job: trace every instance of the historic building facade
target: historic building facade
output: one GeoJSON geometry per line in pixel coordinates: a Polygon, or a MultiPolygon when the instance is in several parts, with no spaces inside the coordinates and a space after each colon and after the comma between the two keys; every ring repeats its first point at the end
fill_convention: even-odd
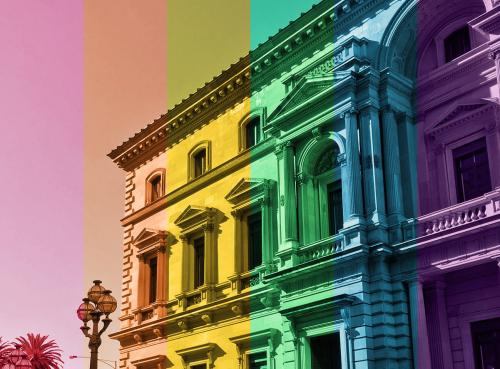
{"type": "Polygon", "coordinates": [[[157,120],[111,152],[109,156],[126,172],[121,330],[111,335],[121,342],[120,368],[241,368],[305,369],[356,368],[488,368],[500,366],[500,271],[500,191],[499,154],[500,8],[491,0],[395,0],[324,0],[157,120]]]}

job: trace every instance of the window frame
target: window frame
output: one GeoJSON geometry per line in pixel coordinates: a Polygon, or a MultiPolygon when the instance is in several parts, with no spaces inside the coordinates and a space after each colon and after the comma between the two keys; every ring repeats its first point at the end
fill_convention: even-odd
{"type": "Polygon", "coordinates": [[[188,159],[187,172],[188,182],[193,180],[201,177],[211,170],[212,166],[211,141],[206,140],[198,143],[190,150],[188,154],[188,159]],[[196,157],[199,153],[205,150],[205,164],[204,171],[197,176],[196,169],[196,157]]]}
{"type": "MultiPolygon", "coordinates": [[[[455,159],[453,153],[453,151],[482,138],[485,138],[485,144],[488,160],[488,165],[490,176],[490,184],[493,189],[491,166],[491,151],[488,144],[488,140],[484,132],[476,132],[475,134],[469,135],[446,145],[445,153],[446,167],[446,173],[450,202],[454,205],[461,203],[457,191],[457,183],[455,163],[455,159]]],[[[461,202],[471,201],[469,200],[465,200],[461,202]]]]}
{"type": "Polygon", "coordinates": [[[280,333],[277,329],[273,328],[262,330],[234,337],[230,337],[229,340],[235,345],[240,364],[239,368],[244,369],[249,369],[249,359],[250,355],[265,352],[267,360],[267,369],[275,369],[275,362],[274,357],[276,356],[277,338],[280,333]]]}
{"type": "Polygon", "coordinates": [[[248,280],[251,277],[255,277],[255,282],[260,283],[261,279],[261,274],[266,270],[270,268],[275,249],[275,228],[272,213],[274,207],[271,194],[275,186],[274,180],[254,178],[250,179],[246,178],[242,178],[225,197],[227,201],[232,204],[232,212],[234,224],[234,274],[228,278],[232,283],[232,288],[239,293],[243,289],[243,284],[242,279],[248,280]],[[261,243],[262,253],[262,264],[248,271],[248,256],[247,216],[261,211],[261,227],[262,239],[261,243]]]}
{"type": "Polygon", "coordinates": [[[205,272],[206,264],[205,266],[206,261],[205,252],[205,238],[203,234],[199,234],[191,236],[192,256],[191,261],[193,273],[192,272],[193,278],[192,283],[191,290],[195,290],[202,287],[205,283],[205,272]],[[195,242],[202,239],[202,245],[203,251],[201,261],[202,261],[201,270],[201,276],[199,271],[197,270],[198,264],[198,259],[199,257],[197,248],[201,245],[197,246],[195,242]]]}
{"type": "Polygon", "coordinates": [[[500,308],[494,308],[494,309],[465,313],[459,316],[458,323],[458,327],[460,332],[460,336],[462,340],[463,354],[464,361],[465,367],[471,368],[475,368],[475,359],[473,345],[473,339],[471,327],[471,323],[475,322],[492,319],[500,317],[500,308]]]}
{"type": "Polygon", "coordinates": [[[152,203],[157,201],[165,195],[165,172],[166,172],[164,168],[157,168],[148,175],[145,182],[145,205],[148,205],[152,203]],[[159,177],[160,179],[160,193],[157,198],[153,198],[153,181],[159,177]]]}
{"type": "Polygon", "coordinates": [[[449,63],[463,55],[472,50],[472,46],[471,27],[466,23],[466,24],[462,26],[457,28],[453,31],[449,33],[443,38],[442,43],[443,51],[445,59],[445,64],[449,63]],[[466,30],[467,35],[468,47],[469,49],[462,53],[453,57],[450,58],[452,59],[447,60],[447,42],[451,36],[457,34],[460,30],[460,32],[464,30],[466,30]]]}
{"type": "Polygon", "coordinates": [[[255,108],[243,116],[238,125],[238,131],[239,129],[238,138],[238,144],[239,152],[241,152],[257,146],[266,139],[264,129],[266,122],[267,112],[266,108],[255,108]],[[258,121],[260,122],[259,129],[260,138],[254,146],[248,147],[247,142],[247,125],[257,118],[261,119],[258,121]]]}
{"type": "MultiPolygon", "coordinates": [[[[342,192],[341,167],[339,166],[336,167],[316,176],[314,179],[316,180],[318,191],[318,197],[317,202],[319,206],[319,220],[320,230],[319,228],[320,236],[319,240],[322,240],[336,235],[330,235],[330,222],[329,215],[328,192],[328,186],[332,184],[333,186],[336,182],[340,182],[340,188],[342,192]]],[[[345,220],[343,215],[343,224],[345,220]]],[[[344,202],[344,199],[340,200],[344,202]]],[[[342,227],[339,229],[343,229],[343,226],[342,227]]]]}
{"type": "Polygon", "coordinates": [[[350,367],[348,361],[349,344],[346,332],[345,322],[337,321],[334,322],[325,322],[318,324],[302,327],[298,333],[299,345],[298,356],[299,356],[298,360],[302,368],[310,368],[311,364],[311,347],[310,342],[311,338],[329,334],[339,333],[340,345],[341,367],[346,368],[350,367]]]}
{"type": "Polygon", "coordinates": [[[216,297],[215,290],[218,278],[217,261],[217,245],[219,228],[218,223],[222,214],[214,208],[194,206],[190,205],[178,216],[174,223],[180,230],[180,238],[182,242],[182,285],[181,292],[175,296],[184,311],[190,306],[195,305],[189,303],[188,297],[192,298],[195,295],[199,295],[199,300],[194,304],[212,302],[216,297]],[[195,288],[194,277],[194,240],[202,237],[204,238],[204,284],[195,288]]]}
{"type": "Polygon", "coordinates": [[[137,291],[136,307],[134,313],[139,324],[143,321],[142,313],[148,310],[158,317],[163,317],[166,312],[162,304],[168,300],[168,261],[170,253],[169,246],[173,238],[171,234],[165,231],[145,228],[133,239],[132,245],[139,263],[137,283],[136,287],[137,291]],[[155,301],[150,302],[150,259],[157,257],[156,292],[156,296],[155,301]]]}

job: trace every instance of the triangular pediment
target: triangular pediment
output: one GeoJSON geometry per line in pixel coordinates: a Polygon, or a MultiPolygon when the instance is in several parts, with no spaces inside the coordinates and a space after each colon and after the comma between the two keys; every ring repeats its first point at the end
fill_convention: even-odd
{"type": "Polygon", "coordinates": [[[333,89],[334,73],[331,71],[327,72],[316,75],[313,74],[304,76],[290,92],[270,116],[268,121],[272,121],[277,118],[301,107],[310,104],[310,102],[320,97],[324,93],[332,89],[333,89]]]}
{"type": "Polygon", "coordinates": [[[173,223],[182,229],[185,229],[194,225],[206,222],[212,219],[215,214],[215,209],[207,207],[194,206],[190,205],[180,214],[173,223]]]}
{"type": "Polygon", "coordinates": [[[263,179],[256,179],[242,178],[225,197],[227,201],[228,201],[234,205],[240,204],[244,202],[248,202],[254,199],[264,196],[266,187],[268,183],[263,179]]]}
{"type": "Polygon", "coordinates": [[[144,228],[135,238],[134,236],[132,244],[140,250],[148,248],[155,245],[162,245],[162,246],[166,244],[169,233],[165,231],[158,230],[149,228],[144,228]]]}
{"type": "Polygon", "coordinates": [[[456,103],[451,106],[439,119],[437,119],[427,131],[427,133],[434,134],[443,131],[446,127],[453,126],[463,120],[464,121],[478,113],[483,111],[494,106],[498,106],[498,102],[496,100],[486,99],[481,99],[471,102],[463,103],[456,103]]]}

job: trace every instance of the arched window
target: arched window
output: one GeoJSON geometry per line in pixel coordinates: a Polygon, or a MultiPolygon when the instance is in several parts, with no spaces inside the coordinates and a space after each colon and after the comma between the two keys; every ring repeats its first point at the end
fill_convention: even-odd
{"type": "Polygon", "coordinates": [[[255,146],[262,141],[264,137],[263,132],[263,125],[265,114],[265,109],[259,109],[258,111],[253,111],[247,115],[240,121],[239,126],[239,150],[242,151],[251,148],[255,146]]]}
{"type": "MultiPolygon", "coordinates": [[[[331,144],[320,155],[315,167],[314,174],[320,184],[324,181],[324,188],[319,190],[326,194],[327,212],[322,216],[327,218],[327,225],[323,226],[324,230],[322,236],[326,236],[328,231],[329,236],[335,235],[343,226],[342,199],[342,188],[340,178],[334,178],[333,174],[338,165],[338,160],[339,150],[337,145],[331,144]]],[[[322,221],[326,224],[324,220],[322,221]]]]}
{"type": "Polygon", "coordinates": [[[314,144],[307,150],[306,157],[303,163],[303,167],[299,169],[299,203],[301,223],[301,241],[306,244],[329,237],[337,235],[343,227],[344,218],[343,213],[341,171],[339,162],[340,152],[338,145],[330,139],[324,139],[314,144]]]}
{"type": "Polygon", "coordinates": [[[188,180],[192,180],[201,176],[209,170],[211,169],[211,162],[210,141],[203,141],[197,145],[189,152],[188,159],[188,180]]]}
{"type": "Polygon", "coordinates": [[[260,116],[255,116],[257,117],[254,117],[246,124],[245,129],[245,142],[246,144],[245,148],[250,148],[254,146],[260,142],[261,140],[261,121],[260,116]]]}
{"type": "Polygon", "coordinates": [[[152,203],[160,198],[164,195],[164,169],[158,169],[151,173],[146,180],[146,204],[152,203]]]}
{"type": "Polygon", "coordinates": [[[471,45],[468,25],[465,25],[454,31],[446,37],[444,38],[444,42],[445,62],[447,63],[471,50],[471,45]]]}

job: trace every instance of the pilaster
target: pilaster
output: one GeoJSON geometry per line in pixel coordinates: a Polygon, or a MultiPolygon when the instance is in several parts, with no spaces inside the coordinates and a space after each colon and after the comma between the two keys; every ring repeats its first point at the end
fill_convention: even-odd
{"type": "Polygon", "coordinates": [[[386,105],[382,111],[383,145],[384,168],[387,202],[387,211],[389,223],[394,224],[399,223],[403,218],[403,201],[401,179],[401,174],[399,158],[400,158],[398,132],[398,128],[395,113],[390,106],[386,105]]]}
{"type": "Polygon", "coordinates": [[[361,148],[363,166],[366,214],[367,219],[376,224],[385,222],[385,199],[384,182],[382,164],[382,153],[381,136],[379,116],[379,111],[376,107],[369,105],[361,111],[361,148]]]}
{"type": "Polygon", "coordinates": [[[411,327],[412,331],[413,353],[414,365],[415,369],[426,369],[431,368],[429,342],[427,328],[427,323],[422,283],[419,279],[410,281],[409,286],[409,295],[411,327]]]}
{"type": "Polygon", "coordinates": [[[358,224],[363,213],[363,204],[362,200],[363,196],[361,180],[361,175],[360,152],[358,137],[358,114],[356,110],[352,109],[341,115],[345,122],[346,138],[346,146],[345,159],[341,164],[341,176],[343,184],[342,189],[344,224],[344,228],[358,224]]]}
{"type": "Polygon", "coordinates": [[[297,204],[295,184],[295,175],[294,148],[292,142],[288,141],[279,145],[276,150],[276,154],[278,159],[279,181],[279,214],[281,222],[280,233],[280,251],[291,248],[293,249],[298,246],[297,223],[297,204]]]}

